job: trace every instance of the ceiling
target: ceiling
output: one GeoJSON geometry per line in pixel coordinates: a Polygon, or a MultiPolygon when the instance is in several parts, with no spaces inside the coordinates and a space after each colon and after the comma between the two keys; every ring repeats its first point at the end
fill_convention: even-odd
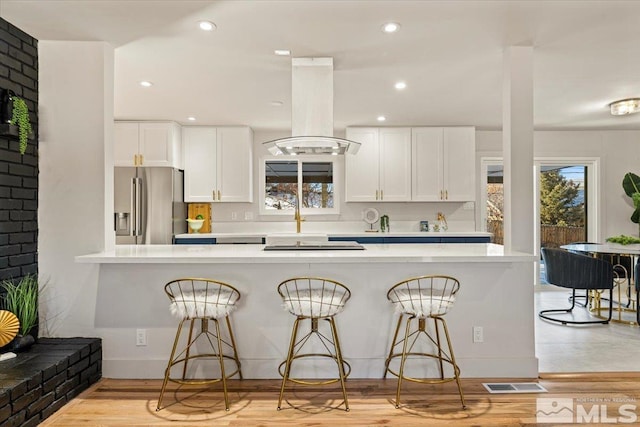
{"type": "Polygon", "coordinates": [[[274,55],[274,49],[289,49],[294,57],[334,57],[334,125],[338,131],[346,126],[381,125],[376,116],[387,116],[384,126],[413,125],[474,125],[481,129],[501,129],[502,54],[506,46],[529,45],[534,48],[534,122],[536,129],[640,129],[640,114],[614,117],[609,114],[607,104],[618,99],[640,96],[640,1],[335,1],[323,0],[269,1],[198,1],[0,0],[0,16],[40,40],[76,40],[107,41],[115,47],[115,118],[120,119],[151,119],[174,120],[182,124],[248,125],[261,130],[285,130],[291,127],[291,58],[274,55]],[[382,23],[390,21],[399,22],[402,28],[395,35],[381,32],[382,23]],[[198,20],[214,21],[218,30],[206,33],[197,28],[198,20]],[[402,79],[408,87],[400,92],[392,85],[402,79]],[[150,89],[139,86],[141,79],[154,83],[150,89]],[[283,106],[271,106],[272,101],[282,101],[283,106]],[[188,115],[198,118],[196,122],[187,122],[188,115]]]}

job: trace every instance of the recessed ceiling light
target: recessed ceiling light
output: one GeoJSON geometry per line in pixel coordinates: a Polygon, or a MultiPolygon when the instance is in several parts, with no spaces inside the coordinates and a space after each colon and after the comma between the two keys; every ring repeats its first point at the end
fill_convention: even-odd
{"type": "Polygon", "coordinates": [[[377,119],[377,121],[382,122],[386,120],[386,117],[381,115],[382,116],[378,116],[377,119]]]}
{"type": "Polygon", "coordinates": [[[152,82],[148,81],[141,81],[139,84],[144,87],[150,87],[154,84],[152,82]]]}
{"type": "Polygon", "coordinates": [[[199,21],[199,23],[198,24],[200,29],[204,31],[212,31],[216,29],[217,28],[215,24],[213,22],[207,21],[199,21]]]}
{"type": "Polygon", "coordinates": [[[406,83],[402,81],[395,83],[394,87],[399,90],[402,90],[406,88],[406,83]]]}
{"type": "Polygon", "coordinates": [[[392,22],[388,22],[390,23],[385,23],[382,27],[382,31],[386,33],[393,33],[398,31],[400,27],[400,24],[392,22]]]}
{"type": "Polygon", "coordinates": [[[270,104],[271,106],[278,107],[283,106],[283,102],[281,101],[271,101],[270,104]]]}
{"type": "Polygon", "coordinates": [[[613,115],[624,115],[636,113],[640,111],[640,98],[632,98],[612,102],[614,103],[609,104],[610,108],[610,113],[613,115]]]}
{"type": "Polygon", "coordinates": [[[189,121],[196,121],[196,118],[192,116],[191,116],[186,119],[189,121]]]}
{"type": "Polygon", "coordinates": [[[288,56],[291,54],[290,50],[280,49],[278,49],[274,51],[275,55],[282,56],[288,56]]]}
{"type": "Polygon", "coordinates": [[[330,154],[336,156],[338,155],[338,152],[335,152],[335,151],[330,154]]]}

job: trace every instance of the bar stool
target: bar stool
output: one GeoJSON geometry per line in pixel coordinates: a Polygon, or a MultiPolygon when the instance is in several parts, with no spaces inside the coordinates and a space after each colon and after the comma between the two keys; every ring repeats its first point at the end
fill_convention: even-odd
{"type": "Polygon", "coordinates": [[[238,355],[229,317],[230,313],[237,308],[236,302],[240,299],[240,292],[230,285],[216,280],[197,278],[184,278],[171,281],[165,285],[165,291],[171,301],[170,310],[173,315],[180,319],[169,361],[165,373],[156,411],[160,410],[164,394],[168,381],[189,385],[202,385],[222,382],[225,405],[225,409],[229,411],[229,402],[227,390],[227,380],[237,374],[242,380],[241,365],[238,355]],[[220,378],[206,379],[186,379],[189,361],[202,358],[218,358],[220,370],[220,378]],[[177,349],[183,326],[185,322],[190,322],[188,337],[185,347],[176,355],[177,349]],[[211,353],[193,353],[198,341],[208,343],[212,351],[211,353]],[[225,319],[229,336],[229,342],[222,338],[219,320],[225,319]],[[171,377],[171,367],[183,363],[181,378],[171,377]],[[236,369],[231,373],[226,373],[224,359],[229,359],[235,361],[236,369]],[[200,330],[194,337],[194,325],[197,319],[200,325],[200,330]],[[209,329],[209,320],[214,322],[215,328],[213,332],[209,329]],[[232,355],[224,354],[225,350],[232,351],[232,355]]]}
{"type": "Polygon", "coordinates": [[[402,380],[420,383],[438,384],[456,380],[463,409],[467,408],[460,382],[460,369],[456,363],[452,345],[444,316],[454,304],[456,295],[460,286],[459,281],[453,277],[436,275],[411,278],[394,285],[387,293],[388,300],[394,305],[399,316],[389,354],[385,362],[384,379],[388,372],[398,377],[395,407],[399,409],[402,380]],[[436,359],[438,363],[440,378],[417,378],[406,375],[405,371],[407,358],[425,357],[436,359]],[[423,352],[413,349],[420,337],[432,346],[433,353],[423,352]],[[400,357],[399,373],[390,368],[390,361],[400,357]],[[406,323],[404,337],[399,339],[400,328],[406,316],[406,323]],[[433,333],[427,330],[426,319],[433,319],[433,333]],[[446,377],[443,362],[451,366],[452,374],[446,377]],[[444,331],[447,349],[443,348],[441,341],[441,330],[444,331]],[[417,320],[417,325],[412,328],[412,324],[412,320],[417,320]],[[394,350],[401,344],[402,348],[399,352],[394,350]]]}
{"type": "Polygon", "coordinates": [[[350,365],[343,358],[334,317],[344,309],[345,304],[351,295],[350,290],[341,283],[329,279],[312,277],[299,277],[283,281],[278,287],[278,292],[282,298],[284,308],[296,317],[294,324],[286,360],[280,364],[278,371],[283,378],[278,403],[277,409],[280,410],[287,381],[305,385],[325,385],[340,382],[344,400],[345,410],[349,411],[345,382],[351,370],[350,365]],[[310,357],[325,357],[333,359],[336,363],[338,368],[338,377],[324,380],[313,380],[297,378],[291,378],[291,369],[294,361],[310,357]],[[312,352],[308,353],[302,352],[305,345],[309,345],[314,336],[327,351],[326,353],[312,352]],[[303,338],[298,339],[298,334],[300,322],[309,318],[311,329],[303,338]],[[319,330],[319,320],[326,320],[329,324],[331,333],[329,338],[319,330]]]}

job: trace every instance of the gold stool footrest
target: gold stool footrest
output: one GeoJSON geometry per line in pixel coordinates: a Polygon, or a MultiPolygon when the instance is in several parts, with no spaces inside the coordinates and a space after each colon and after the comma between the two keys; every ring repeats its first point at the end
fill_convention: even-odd
{"type": "MultiPolygon", "coordinates": [[[[173,378],[169,376],[166,380],[176,383],[186,385],[197,385],[214,384],[223,380],[222,378],[208,379],[185,379],[173,378]]],[[[174,366],[184,362],[200,358],[212,358],[219,359],[219,354],[197,354],[199,355],[194,355],[187,358],[176,359],[168,368],[169,370],[174,366]]],[[[234,361],[236,368],[232,373],[225,373],[225,379],[229,379],[240,373],[241,369],[240,362],[230,355],[222,355],[223,358],[234,361]]]]}
{"type": "MultiPolygon", "coordinates": [[[[416,378],[403,375],[402,379],[418,383],[433,384],[439,384],[454,381],[460,374],[460,368],[450,359],[433,354],[425,353],[420,353],[410,352],[412,353],[406,353],[407,360],[411,356],[419,356],[428,357],[448,363],[454,370],[454,376],[439,379],[433,378],[416,378]]],[[[393,358],[402,357],[402,353],[398,353],[390,356],[385,363],[388,366],[393,358]]],[[[400,374],[389,367],[385,370],[398,378],[400,374]]]]}
{"type": "MultiPolygon", "coordinates": [[[[340,381],[339,377],[334,379],[322,380],[305,380],[288,377],[287,380],[298,384],[309,385],[323,385],[332,384],[340,381]]],[[[337,360],[335,356],[329,354],[317,353],[310,353],[306,354],[295,355],[291,361],[308,357],[325,357],[334,360],[337,365],[337,360]]],[[[349,363],[345,360],[343,360],[343,369],[345,373],[344,376],[345,379],[350,375],[351,371],[351,367],[349,363]]],[[[280,364],[278,368],[278,372],[281,377],[285,377],[284,376],[283,368],[285,367],[287,361],[285,360],[280,364]]]]}

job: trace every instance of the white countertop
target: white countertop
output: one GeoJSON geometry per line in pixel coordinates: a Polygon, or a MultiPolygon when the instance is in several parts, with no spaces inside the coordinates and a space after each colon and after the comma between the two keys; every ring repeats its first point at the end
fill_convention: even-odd
{"type": "Polygon", "coordinates": [[[363,244],[364,250],[316,250],[294,251],[264,251],[264,245],[255,244],[237,245],[118,245],[114,250],[79,256],[74,259],[79,263],[134,264],[167,263],[177,264],[192,263],[233,263],[237,264],[282,263],[381,263],[442,262],[475,262],[479,263],[512,262],[531,262],[535,260],[534,255],[517,252],[505,254],[503,246],[485,243],[459,243],[457,244],[363,244]]]}
{"type": "MultiPolygon", "coordinates": [[[[488,232],[466,231],[426,232],[412,231],[386,232],[369,232],[361,231],[351,232],[342,231],[338,232],[330,232],[325,234],[330,237],[489,237],[493,234],[488,232]]],[[[238,233],[202,233],[180,234],[175,236],[175,238],[185,239],[186,238],[230,238],[234,237],[239,238],[263,238],[268,235],[277,234],[284,234],[282,233],[264,233],[236,232],[238,233]]]]}

